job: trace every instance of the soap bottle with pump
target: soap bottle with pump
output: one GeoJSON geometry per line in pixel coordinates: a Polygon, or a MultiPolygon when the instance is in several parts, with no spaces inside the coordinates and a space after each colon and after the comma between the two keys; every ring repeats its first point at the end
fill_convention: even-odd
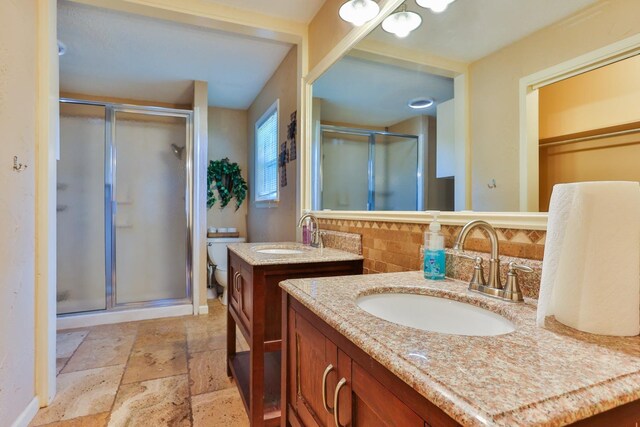
{"type": "Polygon", "coordinates": [[[444,280],[445,276],[445,263],[444,238],[441,232],[441,226],[438,221],[439,211],[429,212],[433,215],[434,219],[429,226],[429,231],[424,233],[424,278],[431,280],[444,280]]]}

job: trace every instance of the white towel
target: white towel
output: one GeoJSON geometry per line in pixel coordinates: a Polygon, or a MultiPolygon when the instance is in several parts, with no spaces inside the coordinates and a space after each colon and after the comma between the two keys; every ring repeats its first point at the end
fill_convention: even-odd
{"type": "Polygon", "coordinates": [[[550,203],[537,316],[537,324],[543,327],[545,317],[553,315],[562,323],[576,329],[595,334],[621,336],[634,336],[640,334],[640,185],[636,182],[586,182],[554,185],[550,203]]]}

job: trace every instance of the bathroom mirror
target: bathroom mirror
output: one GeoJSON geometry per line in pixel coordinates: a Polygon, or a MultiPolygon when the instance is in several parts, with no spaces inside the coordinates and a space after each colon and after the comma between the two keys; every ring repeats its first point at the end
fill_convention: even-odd
{"type": "Polygon", "coordinates": [[[639,5],[624,1],[566,0],[468,1],[456,0],[441,14],[420,7],[413,1],[404,2],[407,10],[420,14],[422,25],[402,39],[377,27],[312,83],[311,206],[314,211],[419,211],[423,210],[497,212],[545,212],[554,183],[595,180],[640,180],[640,171],[628,161],[640,157],[640,55],[640,39],[632,17],[640,12],[639,5]]]}

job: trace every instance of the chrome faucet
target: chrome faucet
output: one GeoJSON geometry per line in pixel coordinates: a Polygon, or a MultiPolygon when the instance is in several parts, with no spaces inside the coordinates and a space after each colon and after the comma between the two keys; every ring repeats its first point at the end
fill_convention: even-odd
{"type": "Polygon", "coordinates": [[[469,284],[469,290],[479,292],[511,301],[523,301],[523,297],[518,283],[516,270],[531,272],[534,270],[526,266],[512,263],[509,264],[508,281],[506,288],[503,288],[500,275],[499,243],[496,231],[487,221],[475,220],[466,224],[462,229],[456,240],[453,249],[459,256],[475,261],[474,272],[473,276],[469,284]],[[469,255],[464,253],[463,248],[465,242],[468,235],[474,228],[480,228],[484,230],[488,233],[491,244],[491,248],[489,274],[488,282],[485,282],[482,265],[482,258],[469,255]]]}
{"type": "Polygon", "coordinates": [[[311,246],[318,248],[322,248],[323,244],[317,217],[310,213],[306,213],[300,218],[298,222],[297,227],[302,227],[305,220],[309,219],[312,224],[311,237],[311,246]]]}

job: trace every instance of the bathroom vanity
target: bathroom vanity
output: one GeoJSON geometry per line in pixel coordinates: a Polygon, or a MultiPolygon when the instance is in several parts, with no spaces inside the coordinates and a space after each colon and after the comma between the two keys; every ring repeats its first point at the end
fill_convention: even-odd
{"type": "Polygon", "coordinates": [[[443,282],[425,281],[418,271],[337,278],[290,280],[283,282],[283,371],[282,406],[283,426],[475,426],[494,425],[505,426],[534,425],[635,426],[640,420],[640,337],[605,337],[581,333],[548,319],[544,329],[535,326],[535,302],[512,303],[469,292],[468,284],[448,279],[443,282]],[[456,309],[466,320],[458,323],[445,309],[435,316],[439,320],[420,329],[406,326],[425,306],[412,306],[402,298],[390,305],[388,298],[407,295],[426,304],[439,303],[462,305],[456,309]],[[488,316],[499,327],[470,325],[475,315],[488,316]],[[452,328],[453,333],[433,332],[441,327],[452,328]],[[370,303],[380,295],[382,304],[370,303]]]}
{"type": "Polygon", "coordinates": [[[227,371],[235,380],[248,413],[252,426],[274,426],[280,424],[281,368],[281,310],[282,293],[278,283],[286,279],[362,274],[363,256],[328,248],[319,249],[294,243],[267,244],[263,243],[241,243],[228,246],[228,287],[227,334],[227,371]],[[236,325],[250,346],[249,351],[236,352],[236,325]]]}

